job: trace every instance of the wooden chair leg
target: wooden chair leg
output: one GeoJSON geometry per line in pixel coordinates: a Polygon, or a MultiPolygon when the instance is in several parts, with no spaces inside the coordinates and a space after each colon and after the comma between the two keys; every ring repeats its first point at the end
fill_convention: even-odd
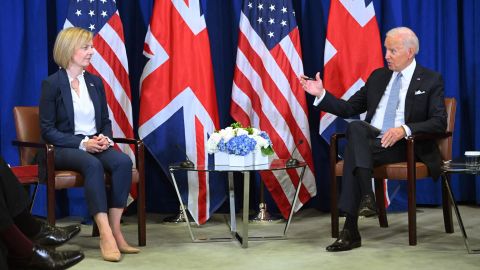
{"type": "Polygon", "coordinates": [[[417,243],[416,222],[416,192],[415,179],[409,177],[409,179],[407,179],[408,197],[408,221],[409,241],[409,245],[416,245],[417,243]]]}
{"type": "Polygon", "coordinates": [[[331,193],[330,191],[331,197],[330,207],[331,213],[331,234],[332,238],[338,238],[339,234],[339,219],[338,200],[337,179],[336,175],[335,177],[335,172],[333,172],[331,178],[332,176],[331,183],[331,193]]]}
{"type": "Polygon", "coordinates": [[[55,225],[56,221],[55,214],[55,190],[54,188],[50,188],[47,184],[47,222],[51,225],[55,225]]]}
{"type": "Polygon", "coordinates": [[[383,179],[375,179],[374,184],[375,182],[375,191],[376,203],[378,211],[378,215],[380,227],[384,227],[384,228],[388,227],[388,222],[387,218],[385,205],[384,200],[385,192],[383,183],[383,179]]]}
{"type": "Polygon", "coordinates": [[[450,180],[448,176],[442,175],[442,204],[443,208],[444,224],[446,233],[453,233],[454,231],[452,216],[452,207],[447,188],[447,181],[449,181],[450,180]]]}
{"type": "Polygon", "coordinates": [[[138,246],[146,246],[146,207],[145,202],[146,198],[145,183],[145,173],[144,150],[144,146],[142,141],[137,141],[136,148],[136,164],[137,170],[139,174],[139,180],[137,186],[138,195],[137,198],[137,205],[138,227],[138,246]]]}
{"type": "Polygon", "coordinates": [[[54,159],[55,161],[54,154],[54,147],[50,145],[47,145],[46,152],[46,168],[47,174],[46,172],[47,180],[46,178],[47,201],[47,222],[51,225],[55,225],[56,221],[55,212],[55,192],[56,194],[55,185],[55,172],[54,159]]]}
{"type": "Polygon", "coordinates": [[[96,224],[95,220],[93,220],[92,229],[92,237],[98,237],[99,235],[99,229],[97,223],[96,224]]]}
{"type": "Polygon", "coordinates": [[[146,224],[145,203],[145,186],[141,187],[141,185],[138,185],[138,191],[139,191],[137,199],[138,200],[137,205],[138,227],[138,245],[141,246],[145,246],[146,244],[146,224]]]}
{"type": "Polygon", "coordinates": [[[31,199],[29,206],[29,211],[31,212],[33,208],[33,207],[36,197],[38,189],[38,185],[40,184],[36,183],[34,184],[32,185],[34,185],[34,189],[32,194],[31,199]]]}

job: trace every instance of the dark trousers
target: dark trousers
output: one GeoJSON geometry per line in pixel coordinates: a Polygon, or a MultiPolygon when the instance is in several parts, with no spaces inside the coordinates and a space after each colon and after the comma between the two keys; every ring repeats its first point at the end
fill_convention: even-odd
{"type": "Polygon", "coordinates": [[[8,269],[7,259],[8,253],[8,251],[3,242],[4,241],[0,241],[0,269],[8,269]]]}
{"type": "Polygon", "coordinates": [[[27,195],[25,190],[11,170],[3,159],[4,158],[0,157],[0,231],[10,226],[14,223],[12,219],[28,208],[29,199],[27,195]]]}
{"type": "Polygon", "coordinates": [[[341,185],[341,191],[339,203],[339,209],[344,212],[353,216],[357,216],[360,202],[363,195],[361,187],[363,181],[371,181],[372,173],[375,166],[391,163],[406,161],[406,141],[402,139],[392,146],[384,149],[381,145],[380,138],[377,138],[379,131],[369,124],[363,121],[353,121],[348,126],[346,134],[347,143],[344,155],[344,160],[343,175],[341,185]],[[360,178],[356,173],[357,168],[369,169],[370,175],[365,176],[362,173],[360,178]]]}
{"type": "Polygon", "coordinates": [[[92,154],[79,149],[57,147],[55,150],[55,167],[59,170],[72,170],[80,172],[85,180],[84,188],[87,203],[90,214],[94,215],[100,212],[106,213],[109,208],[124,208],[126,204],[132,180],[132,161],[127,155],[115,149],[110,148],[100,153],[92,154]],[[105,171],[111,174],[111,185],[107,193],[105,184],[104,175],[105,171]]]}
{"type": "MultiPolygon", "coordinates": [[[[0,159],[0,232],[13,225],[14,223],[13,218],[17,216],[22,212],[26,210],[28,206],[29,198],[26,193],[25,190],[1,156],[0,159]]],[[[0,269],[8,269],[7,262],[7,256],[8,252],[2,240],[0,242],[0,269]]]]}

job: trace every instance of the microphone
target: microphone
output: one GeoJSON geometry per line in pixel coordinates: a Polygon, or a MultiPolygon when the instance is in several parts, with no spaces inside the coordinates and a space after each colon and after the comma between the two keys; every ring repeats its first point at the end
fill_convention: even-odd
{"type": "Polygon", "coordinates": [[[181,148],[180,147],[177,143],[176,145],[177,149],[178,149],[185,154],[186,160],[179,163],[180,167],[185,168],[191,168],[195,167],[194,163],[190,160],[189,161],[188,155],[187,155],[185,150],[181,148]]]}
{"type": "Polygon", "coordinates": [[[293,150],[291,155],[289,159],[286,162],[286,166],[289,167],[297,166],[299,164],[299,160],[293,157],[294,152],[297,150],[298,146],[302,144],[303,142],[302,138],[295,146],[294,150],[293,150]]]}

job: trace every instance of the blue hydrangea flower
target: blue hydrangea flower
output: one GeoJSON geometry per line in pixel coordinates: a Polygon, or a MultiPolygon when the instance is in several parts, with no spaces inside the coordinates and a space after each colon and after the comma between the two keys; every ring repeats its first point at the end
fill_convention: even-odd
{"type": "Polygon", "coordinates": [[[244,156],[248,154],[254,150],[256,145],[256,141],[252,138],[251,138],[247,135],[242,135],[231,138],[227,143],[226,142],[227,153],[237,155],[244,156]]]}
{"type": "Polygon", "coordinates": [[[222,138],[218,144],[217,146],[219,151],[223,152],[228,153],[227,145],[226,144],[223,138],[222,138]]]}

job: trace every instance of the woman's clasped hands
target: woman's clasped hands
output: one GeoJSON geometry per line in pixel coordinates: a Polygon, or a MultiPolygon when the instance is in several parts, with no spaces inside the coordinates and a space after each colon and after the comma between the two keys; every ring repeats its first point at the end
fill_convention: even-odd
{"type": "Polygon", "coordinates": [[[85,148],[87,152],[92,153],[99,153],[104,151],[110,147],[111,146],[110,142],[108,138],[102,134],[101,134],[97,136],[94,136],[87,141],[85,143],[85,148]]]}

